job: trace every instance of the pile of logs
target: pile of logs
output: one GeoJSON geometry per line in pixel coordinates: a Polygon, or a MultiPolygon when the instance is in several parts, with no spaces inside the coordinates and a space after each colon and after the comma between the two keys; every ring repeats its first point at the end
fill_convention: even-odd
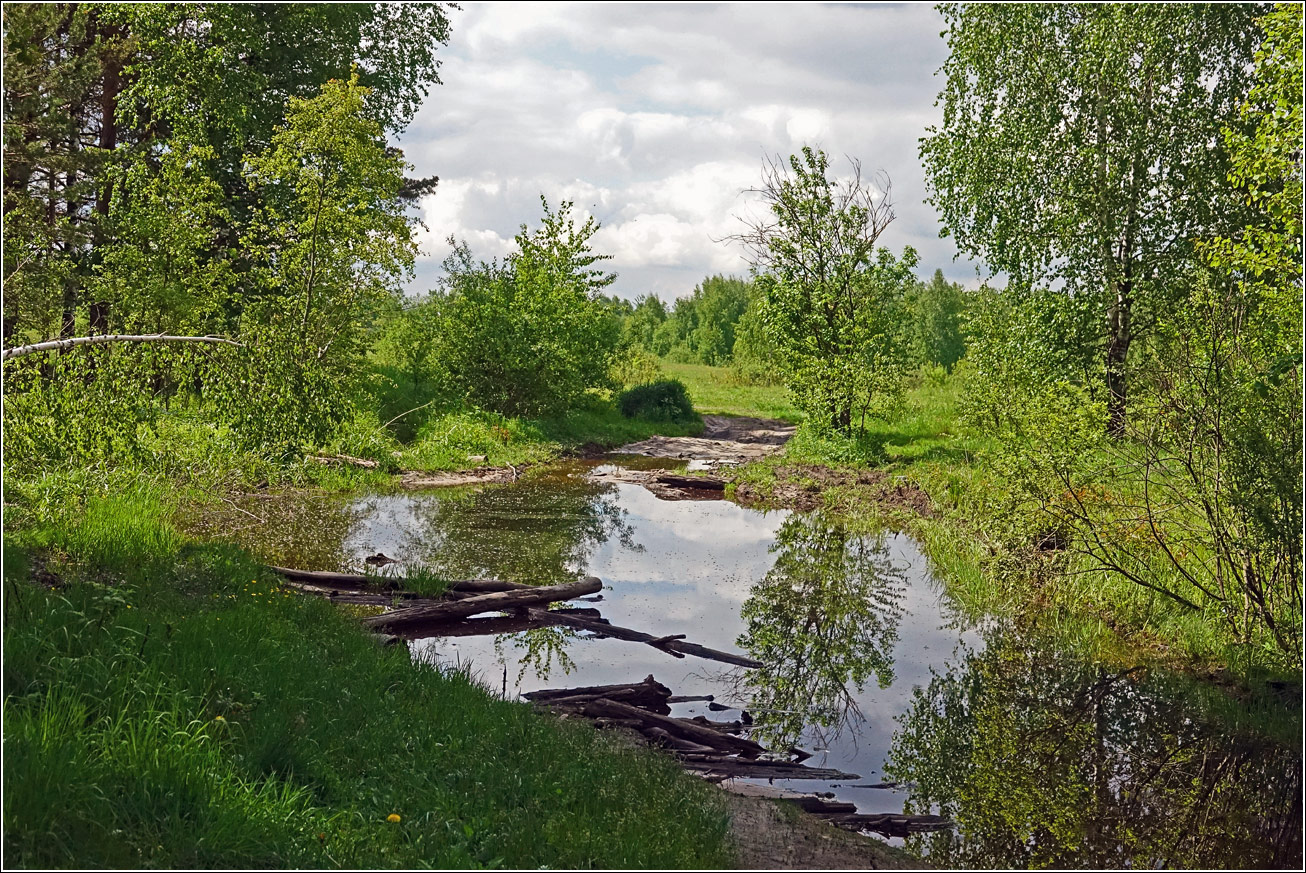
{"type": "MultiPolygon", "coordinates": [[[[861,777],[836,770],[810,767],[800,762],[811,755],[798,749],[790,749],[791,760],[776,760],[764,747],[742,735],[747,726],[744,720],[720,722],[701,716],[693,718],[672,718],[670,703],[684,698],[674,698],[670,690],[649,675],[640,683],[532,691],[522,695],[535,705],[567,717],[585,717],[604,729],[624,728],[640,735],[647,743],[668,749],[685,768],[717,782],[730,778],[853,780],[861,777]]],[[[952,823],[939,816],[892,813],[859,814],[855,804],[828,800],[811,795],[785,795],[780,798],[836,825],[855,831],[873,831],[893,837],[951,827],[952,823]]]]}
{"type": "Polygon", "coordinates": [[[566,585],[534,586],[488,579],[476,579],[451,582],[439,598],[423,597],[402,589],[402,579],[375,576],[271,567],[286,579],[288,585],[305,592],[325,596],[338,602],[383,607],[389,611],[362,619],[369,629],[410,639],[437,636],[462,636],[518,632],[533,628],[559,625],[589,632],[597,638],[610,638],[647,644],[677,659],[689,655],[752,669],[762,665],[754,659],[685,641],[683,634],[660,636],[611,624],[595,609],[548,609],[549,604],[573,599],[598,592],[603,584],[593,576],[566,585]],[[507,612],[507,616],[469,620],[474,614],[507,612]]]}

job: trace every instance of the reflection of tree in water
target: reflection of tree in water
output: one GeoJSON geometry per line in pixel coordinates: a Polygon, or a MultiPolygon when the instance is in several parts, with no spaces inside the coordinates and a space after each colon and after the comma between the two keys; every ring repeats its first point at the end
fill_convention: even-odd
{"type": "Polygon", "coordinates": [[[344,543],[349,532],[358,522],[365,510],[335,496],[297,492],[256,494],[222,502],[184,504],[177,523],[188,533],[199,538],[236,542],[264,563],[314,570],[338,570],[349,565],[344,543]]]}
{"type": "MultiPolygon", "coordinates": [[[[489,577],[531,585],[552,585],[580,578],[594,550],[614,536],[625,548],[642,552],[643,546],[636,544],[624,510],[617,506],[615,486],[563,475],[551,475],[506,486],[441,492],[438,498],[413,503],[414,521],[404,552],[406,563],[420,563],[437,575],[452,578],[489,577]]],[[[575,666],[565,650],[577,632],[559,627],[544,627],[496,638],[496,648],[502,656],[504,643],[510,642],[520,663],[518,682],[528,669],[545,680],[555,667],[568,674],[575,666]]]]}
{"type": "Polygon", "coordinates": [[[780,746],[795,742],[805,727],[832,729],[837,733],[859,717],[854,697],[872,675],[883,688],[892,682],[892,650],[896,639],[905,574],[892,563],[881,539],[849,534],[843,525],[817,514],[792,515],[783,523],[772,551],[778,553],[773,567],[751,591],[740,612],[748,627],[737,643],[765,666],[747,673],[744,680],[756,719],[755,731],[763,741],[780,746]]]}
{"type": "Polygon", "coordinates": [[[435,573],[449,578],[490,577],[532,585],[558,584],[579,578],[593,551],[614,536],[629,549],[641,550],[633,541],[626,514],[615,502],[615,487],[576,478],[554,476],[507,486],[441,492],[437,498],[412,501],[413,520],[402,557],[409,563],[421,563],[435,573]]]}
{"type": "Polygon", "coordinates": [[[959,831],[910,838],[939,867],[1301,867],[1302,762],[1301,751],[1254,734],[1250,729],[1221,725],[1194,700],[1193,685],[1146,677],[1141,670],[1111,671],[1073,661],[1046,642],[1023,640],[1011,632],[995,635],[982,653],[969,655],[961,668],[917,690],[913,706],[902,718],[885,772],[913,786],[908,812],[930,812],[933,805],[959,823],[959,831]]]}

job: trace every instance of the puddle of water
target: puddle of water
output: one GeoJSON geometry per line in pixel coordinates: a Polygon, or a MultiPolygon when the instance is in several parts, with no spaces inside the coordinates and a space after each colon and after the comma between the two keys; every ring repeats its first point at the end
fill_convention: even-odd
{"type": "MultiPolygon", "coordinates": [[[[750,655],[766,666],[751,671],[555,627],[493,637],[436,638],[411,642],[414,656],[468,667],[490,689],[508,696],[542,688],[634,682],[651,673],[677,695],[705,695],[751,713],[756,738],[779,750],[793,743],[817,754],[807,764],[859,774],[858,780],[779,782],[797,790],[828,792],[865,812],[942,811],[960,823],[959,832],[908,838],[908,845],[941,866],[1300,866],[1302,751],[1209,718],[1184,689],[1163,677],[1106,671],[1060,654],[1054,641],[994,623],[976,628],[957,618],[913,541],[903,535],[855,536],[822,515],[753,511],[726,501],[667,501],[634,484],[588,480],[593,462],[571,462],[535,472],[512,485],[339,499],[298,500],[284,519],[312,532],[246,541],[263,559],[313,569],[362,568],[362,557],[381,551],[408,566],[421,565],[453,578],[486,576],[544,585],[593,574],[606,584],[598,607],[611,623],[750,655]]],[[[734,720],[740,711],[711,711],[706,703],[675,704],[674,714],[734,720]]],[[[622,466],[644,469],[684,468],[672,461],[623,459],[622,466]]]]}

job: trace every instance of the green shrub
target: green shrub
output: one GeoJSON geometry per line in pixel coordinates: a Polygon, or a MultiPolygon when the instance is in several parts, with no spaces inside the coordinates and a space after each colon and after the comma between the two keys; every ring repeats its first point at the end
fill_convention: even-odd
{"type": "Polygon", "coordinates": [[[684,384],[675,378],[636,387],[622,393],[618,398],[618,407],[623,417],[659,421],[690,422],[698,419],[684,384]]]}

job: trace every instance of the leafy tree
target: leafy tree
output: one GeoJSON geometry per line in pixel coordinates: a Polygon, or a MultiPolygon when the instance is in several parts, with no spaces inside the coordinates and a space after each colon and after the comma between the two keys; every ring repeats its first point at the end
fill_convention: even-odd
{"type": "Polygon", "coordinates": [[[666,321],[668,316],[665,305],[655,294],[646,294],[637,298],[632,312],[625,322],[623,328],[624,339],[640,348],[652,351],[654,347],[654,335],[660,325],[666,321]]]}
{"type": "Polygon", "coordinates": [[[790,156],[788,164],[768,163],[760,192],[774,220],[754,222],[747,233],[734,237],[749,249],[761,294],[760,315],[777,350],[792,394],[813,422],[848,434],[859,415],[861,423],[901,390],[901,376],[906,364],[903,299],[915,281],[916,252],[907,246],[900,259],[874,244],[893,217],[886,179],[879,179],[883,194],[861,179],[860,166],[854,161],[852,176],[842,183],[830,178],[826,154],[805,146],[801,155],[790,156]]]}
{"type": "MultiPolygon", "coordinates": [[[[213,182],[221,189],[223,209],[184,215],[187,222],[208,221],[206,246],[192,246],[183,256],[207,262],[228,261],[236,274],[251,268],[240,243],[260,209],[244,174],[244,157],[266,150],[291,98],[310,99],[329,78],[347,79],[353,68],[373,91],[366,112],[389,133],[403,128],[437,75],[436,49],[448,40],[447,8],[441,4],[7,4],[4,11],[5,87],[4,161],[6,333],[44,339],[56,330],[68,337],[80,323],[101,333],[120,328],[143,310],[124,296],[132,278],[97,283],[95,274],[115,267],[103,258],[115,246],[121,266],[159,253],[129,234],[153,219],[130,216],[115,202],[141,185],[176,184],[174,152],[187,154],[188,197],[213,182]]],[[[428,190],[435,180],[409,180],[405,193],[428,190]]],[[[147,295],[155,305],[161,301],[155,287],[147,295]]]]}
{"type": "Polygon", "coordinates": [[[268,150],[247,160],[247,182],[262,204],[246,242],[252,266],[244,290],[247,302],[240,332],[251,353],[239,384],[225,393],[227,411],[250,442],[277,445],[321,443],[339,421],[352,383],[360,371],[367,327],[383,304],[401,294],[403,280],[411,276],[416,249],[400,192],[405,164],[385,146],[383,129],[365,108],[369,92],[355,78],[331,81],[312,99],[291,98],[285,126],[274,134],[268,150]]]}
{"type": "Polygon", "coordinates": [[[1091,300],[1100,318],[1110,432],[1121,435],[1126,419],[1129,348],[1174,301],[1174,281],[1195,258],[1194,242],[1239,226],[1245,214],[1226,179],[1230,166],[1220,130],[1240,127],[1239,108],[1246,93],[1260,7],[1248,4],[1081,5],[1075,4],[943,4],[950,55],[944,66],[943,123],[922,139],[921,152],[933,203],[961,250],[1008,274],[1014,286],[1053,282],[1075,297],[1091,300]]]}
{"type": "Polygon", "coordinates": [[[911,315],[911,338],[914,356],[921,362],[941,366],[949,371],[965,353],[966,341],[963,326],[967,297],[960,284],[947,282],[941,270],[936,270],[930,282],[921,284],[910,296],[908,304],[911,315]]]}
{"type": "Polygon", "coordinates": [[[709,277],[696,287],[690,296],[677,299],[670,315],[656,330],[654,344],[657,353],[686,362],[720,365],[726,363],[733,353],[736,324],[748,305],[751,294],[749,283],[737,278],[718,275],[709,277]]]}
{"type": "Polygon", "coordinates": [[[477,406],[511,415],[554,414],[577,402],[588,389],[610,387],[610,369],[619,339],[619,328],[600,299],[602,290],[617,278],[593,266],[611,256],[594,254],[588,245],[599,226],[592,216],[579,228],[570,214],[574,204],[564,201],[556,213],[542,196],[544,215],[541,226],[532,232],[524,224],[515,239],[518,249],[503,262],[474,264],[466,244],[460,244],[444,265],[448,273],[440,298],[443,340],[437,353],[440,366],[458,394],[477,406]]]}

